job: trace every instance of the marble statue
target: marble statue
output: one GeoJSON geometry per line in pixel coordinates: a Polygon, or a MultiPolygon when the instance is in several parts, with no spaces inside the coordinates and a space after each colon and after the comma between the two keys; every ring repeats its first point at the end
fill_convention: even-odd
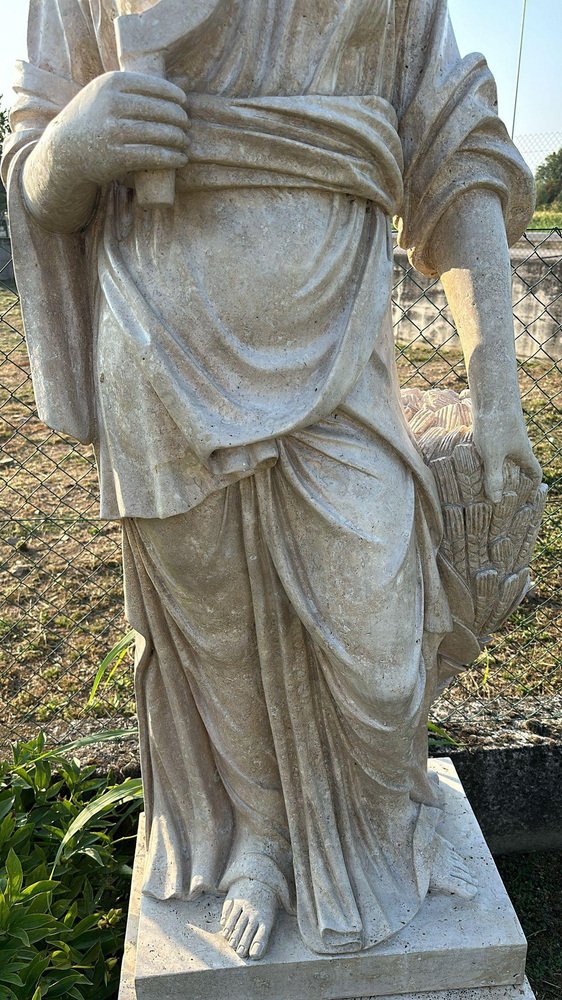
{"type": "Polygon", "coordinates": [[[427,769],[427,721],[430,704],[446,682],[478,653],[480,639],[520,600],[541,505],[540,472],[524,428],[515,364],[508,246],[522,234],[533,208],[533,179],[497,116],[495,84],[482,56],[460,57],[443,0],[54,0],[30,0],[29,59],[18,66],[12,129],[3,154],[16,266],[39,414],[48,425],[96,447],[103,518],[122,520],[127,613],[138,634],[136,683],[149,843],[144,892],[161,900],[223,893],[222,934],[244,960],[263,957],[281,907],[295,915],[305,944],[315,953],[336,955],[367,949],[396,933],[418,912],[429,890],[470,899],[477,890],[477,872],[439,832],[441,796],[427,769]],[[393,217],[415,268],[442,279],[465,352],[472,399],[452,401],[461,417],[451,451],[448,401],[399,395],[390,310],[393,217]]]}

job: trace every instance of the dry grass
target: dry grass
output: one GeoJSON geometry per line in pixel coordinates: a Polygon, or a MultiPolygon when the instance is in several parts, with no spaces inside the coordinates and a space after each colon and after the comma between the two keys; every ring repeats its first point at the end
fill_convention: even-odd
{"type": "MultiPolygon", "coordinates": [[[[75,720],[84,718],[86,696],[99,661],[125,628],[122,607],[119,525],[99,523],[96,470],[91,450],[50,432],[35,417],[27,354],[21,332],[21,316],[15,297],[6,292],[0,298],[0,348],[1,352],[0,442],[2,446],[0,490],[0,744],[15,735],[30,735],[42,724],[54,737],[66,735],[75,720]]],[[[103,693],[86,715],[109,718],[133,714],[130,672],[121,674],[111,689],[103,693]]]]}

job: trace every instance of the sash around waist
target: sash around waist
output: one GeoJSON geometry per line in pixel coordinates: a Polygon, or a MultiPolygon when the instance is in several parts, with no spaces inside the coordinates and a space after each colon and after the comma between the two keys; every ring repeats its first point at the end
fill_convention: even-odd
{"type": "Polygon", "coordinates": [[[317,189],[343,193],[374,202],[390,216],[397,213],[403,199],[403,157],[394,108],[385,99],[375,96],[335,96],[313,95],[285,97],[235,98],[189,93],[186,107],[191,119],[189,164],[178,173],[178,190],[248,187],[293,187],[317,189]]]}

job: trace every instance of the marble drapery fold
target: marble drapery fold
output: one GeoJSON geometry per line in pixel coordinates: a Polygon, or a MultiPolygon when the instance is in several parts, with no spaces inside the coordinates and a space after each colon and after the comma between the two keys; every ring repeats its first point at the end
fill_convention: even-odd
{"type": "Polygon", "coordinates": [[[179,83],[187,77],[194,136],[192,161],[179,177],[176,206],[166,214],[139,209],[127,178],[103,191],[94,217],[83,232],[63,236],[44,232],[27,210],[20,183],[24,160],[50,121],[97,74],[118,68],[109,0],[32,0],[29,61],[20,66],[13,126],[4,154],[15,256],[39,412],[49,425],[97,446],[104,517],[123,518],[128,613],[140,636],[137,687],[150,846],[147,890],[162,898],[228,888],[239,876],[253,872],[292,910],[311,949],[328,953],[369,947],[412,919],[427,892],[439,795],[427,780],[425,722],[438,683],[436,650],[452,623],[435,562],[442,527],[435,486],[408,431],[400,406],[390,312],[392,264],[391,212],[400,220],[400,240],[421,270],[433,272],[426,248],[442,212],[470,187],[486,187],[500,194],[510,240],[518,236],[532,207],[532,179],[496,117],[494,85],[481,57],[459,58],[444,0],[226,0],[222,31],[184,52],[171,72],[179,83]],[[334,591],[333,560],[337,560],[346,582],[334,591]],[[254,750],[243,727],[251,709],[254,750]]]}
{"type": "Polygon", "coordinates": [[[296,912],[303,938],[312,950],[327,954],[359,950],[390,936],[410,920],[427,894],[439,808],[439,795],[426,776],[426,700],[435,683],[435,645],[426,625],[447,629],[447,607],[442,596],[442,622],[424,622],[424,594],[436,614],[439,598],[421,569],[432,559],[413,523],[422,516],[410,474],[398,456],[352,418],[341,415],[285,439],[276,465],[214,494],[188,514],[165,520],[127,519],[124,523],[128,618],[146,639],[136,673],[150,835],[146,890],[160,899],[228,888],[238,877],[251,876],[273,887],[285,908],[296,912]],[[388,664],[390,683],[378,691],[371,681],[373,664],[388,664]],[[322,553],[346,565],[345,576],[334,576],[322,553]],[[353,582],[361,571],[365,582],[351,599],[353,582]],[[252,704],[252,726],[246,726],[248,704],[252,704]],[[193,781],[182,780],[193,769],[193,781]]]}

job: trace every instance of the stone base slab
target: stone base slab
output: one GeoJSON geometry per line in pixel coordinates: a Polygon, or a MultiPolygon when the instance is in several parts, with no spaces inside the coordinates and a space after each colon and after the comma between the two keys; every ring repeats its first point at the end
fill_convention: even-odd
{"type": "Polygon", "coordinates": [[[144,829],[139,830],[125,954],[119,1000],[337,1000],[384,997],[388,1000],[533,1000],[533,994],[524,978],[526,947],[525,937],[450,759],[432,760],[430,767],[438,772],[444,796],[444,819],[440,832],[451,840],[470,865],[481,887],[477,897],[469,903],[452,896],[429,895],[416,919],[391,939],[364,953],[334,957],[313,955],[302,943],[295,919],[283,913],[267,956],[260,963],[245,961],[234,954],[217,931],[222,899],[211,895],[194,902],[171,901],[162,903],[141,895],[144,854],[144,829]]]}

